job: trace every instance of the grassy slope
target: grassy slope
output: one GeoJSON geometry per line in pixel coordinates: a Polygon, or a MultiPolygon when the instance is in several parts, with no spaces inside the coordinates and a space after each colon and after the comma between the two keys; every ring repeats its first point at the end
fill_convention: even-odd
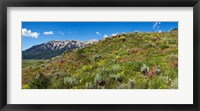
{"type": "Polygon", "coordinates": [[[178,34],[177,30],[172,32],[154,33],[129,33],[119,37],[111,37],[104,39],[96,44],[90,45],[84,48],[66,52],[66,53],[51,59],[44,61],[40,60],[23,61],[23,75],[22,80],[23,84],[23,88],[71,88],[75,89],[96,88],[105,88],[109,89],[122,88],[145,89],[149,88],[154,89],[163,88],[161,89],[172,88],[178,88],[178,34]],[[144,74],[144,69],[148,70],[144,74]]]}

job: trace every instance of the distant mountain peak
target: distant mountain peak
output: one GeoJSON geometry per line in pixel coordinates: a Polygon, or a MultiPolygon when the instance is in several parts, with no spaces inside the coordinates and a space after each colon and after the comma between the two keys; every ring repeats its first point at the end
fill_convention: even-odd
{"type": "Polygon", "coordinates": [[[98,41],[97,39],[91,39],[91,40],[83,42],[78,40],[52,40],[48,42],[33,46],[30,48],[22,52],[23,58],[24,59],[48,59],[54,57],[58,55],[60,55],[66,51],[68,50],[72,50],[78,48],[82,48],[89,44],[92,44],[98,41]]]}

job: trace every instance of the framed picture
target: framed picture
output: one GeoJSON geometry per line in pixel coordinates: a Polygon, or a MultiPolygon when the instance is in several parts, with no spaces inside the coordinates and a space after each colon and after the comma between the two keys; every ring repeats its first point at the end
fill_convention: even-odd
{"type": "Polygon", "coordinates": [[[199,99],[199,50],[199,11],[200,5],[199,0],[173,0],[168,1],[148,0],[117,0],[113,1],[99,0],[94,1],[90,0],[31,0],[27,1],[23,0],[3,0],[0,6],[1,22],[0,20],[1,28],[0,51],[1,55],[0,82],[1,111],[46,110],[133,110],[139,111],[158,110],[164,111],[168,110],[179,111],[199,111],[200,104],[199,99]]]}

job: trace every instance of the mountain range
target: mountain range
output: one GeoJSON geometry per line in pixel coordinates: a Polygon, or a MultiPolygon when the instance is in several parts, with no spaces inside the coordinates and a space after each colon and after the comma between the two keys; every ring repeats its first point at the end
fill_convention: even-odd
{"type": "Polygon", "coordinates": [[[39,45],[32,46],[32,47],[24,51],[22,51],[22,58],[25,59],[47,59],[60,55],[66,51],[75,49],[80,48],[82,48],[89,44],[92,44],[98,41],[99,40],[94,39],[87,41],[83,41],[69,40],[61,41],[55,40],[44,43],[43,43],[39,45]]]}

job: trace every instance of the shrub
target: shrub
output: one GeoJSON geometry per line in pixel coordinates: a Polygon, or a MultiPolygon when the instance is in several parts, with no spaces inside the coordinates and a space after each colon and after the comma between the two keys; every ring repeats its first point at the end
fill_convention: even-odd
{"type": "Polygon", "coordinates": [[[50,74],[48,78],[50,79],[50,83],[48,87],[48,88],[55,89],[60,89],[65,88],[64,82],[64,78],[70,76],[68,73],[64,72],[61,72],[58,74],[59,73],[55,74],[50,74]]]}
{"type": "Polygon", "coordinates": [[[135,84],[134,88],[139,89],[147,89],[148,87],[148,82],[149,80],[147,78],[143,77],[138,77],[134,80],[136,80],[135,83],[135,84]]]}
{"type": "Polygon", "coordinates": [[[178,55],[172,54],[171,56],[170,54],[171,64],[172,66],[177,67],[178,67],[178,55]]]}
{"type": "Polygon", "coordinates": [[[119,82],[122,82],[123,80],[123,76],[121,74],[118,74],[114,75],[110,75],[110,78],[119,82]]]}
{"type": "Polygon", "coordinates": [[[129,79],[128,84],[129,89],[131,89],[135,87],[135,79],[129,79]]]}
{"type": "Polygon", "coordinates": [[[101,74],[104,74],[104,76],[110,73],[111,71],[107,68],[103,67],[101,70],[101,74]]]}
{"type": "Polygon", "coordinates": [[[150,39],[153,41],[157,41],[158,40],[157,37],[154,37],[150,39]]]}
{"type": "Polygon", "coordinates": [[[82,67],[82,70],[85,71],[89,71],[93,69],[93,66],[91,65],[86,65],[82,67]]]}
{"type": "Polygon", "coordinates": [[[44,61],[41,61],[40,59],[39,64],[44,64],[44,61]]]}
{"type": "Polygon", "coordinates": [[[76,54],[78,58],[78,59],[82,58],[83,55],[82,54],[84,53],[84,49],[82,48],[78,49],[76,49],[76,54]]]}
{"type": "Polygon", "coordinates": [[[121,36],[120,38],[124,43],[126,41],[126,37],[125,36],[121,36]]]}
{"type": "Polygon", "coordinates": [[[72,88],[74,86],[78,84],[78,82],[76,78],[72,77],[68,77],[64,78],[64,84],[66,88],[72,88]]]}
{"type": "Polygon", "coordinates": [[[91,62],[90,58],[85,58],[84,61],[86,64],[90,64],[91,62]]]}
{"type": "Polygon", "coordinates": [[[116,56],[115,59],[118,60],[122,58],[120,56],[116,56]]]}
{"type": "Polygon", "coordinates": [[[101,59],[102,59],[102,56],[100,55],[96,55],[93,57],[95,62],[96,62],[101,59]]]}
{"type": "Polygon", "coordinates": [[[179,42],[175,39],[171,38],[169,41],[169,44],[177,44],[179,42]]]}
{"type": "Polygon", "coordinates": [[[166,44],[161,44],[160,47],[161,49],[165,49],[170,47],[166,44]]]}
{"type": "Polygon", "coordinates": [[[126,84],[121,84],[121,85],[116,88],[119,89],[127,89],[128,87],[128,85],[126,84]]]}
{"type": "Polygon", "coordinates": [[[128,51],[131,53],[136,53],[140,50],[142,49],[139,48],[133,48],[128,51]]]}
{"type": "Polygon", "coordinates": [[[22,89],[30,89],[29,84],[26,84],[22,86],[22,89]]]}
{"type": "Polygon", "coordinates": [[[147,65],[143,64],[143,66],[141,68],[141,73],[144,75],[148,75],[149,69],[149,67],[147,65]]]}
{"type": "Polygon", "coordinates": [[[105,65],[107,62],[106,60],[100,60],[97,64],[99,65],[97,66],[101,66],[100,67],[105,65]]]}
{"type": "Polygon", "coordinates": [[[87,89],[93,89],[94,87],[92,82],[87,82],[85,86],[86,86],[87,89]]]}
{"type": "Polygon", "coordinates": [[[172,80],[171,87],[171,88],[175,88],[174,89],[178,88],[178,78],[175,78],[173,82],[172,80]]]}
{"type": "Polygon", "coordinates": [[[167,83],[168,79],[166,76],[156,76],[156,77],[149,80],[147,84],[148,84],[148,88],[151,89],[167,89],[168,87],[167,83]]]}
{"type": "Polygon", "coordinates": [[[156,47],[156,44],[152,43],[148,43],[147,46],[147,48],[151,48],[156,47]]]}
{"type": "Polygon", "coordinates": [[[29,85],[31,89],[46,89],[49,85],[50,84],[50,80],[45,76],[43,74],[39,73],[34,79],[33,78],[29,85]]]}
{"type": "Polygon", "coordinates": [[[112,67],[113,72],[115,73],[121,71],[121,66],[118,64],[114,64],[112,67]]]}
{"type": "Polygon", "coordinates": [[[60,89],[65,88],[64,85],[64,79],[62,78],[57,78],[59,79],[52,78],[51,81],[51,83],[48,88],[53,89],[60,89]]]}
{"type": "Polygon", "coordinates": [[[97,88],[98,88],[105,85],[106,83],[105,78],[104,78],[98,74],[97,73],[94,79],[94,81],[97,86],[97,88]]]}
{"type": "Polygon", "coordinates": [[[178,60],[178,55],[172,54],[171,53],[170,57],[172,61],[174,61],[178,60]]]}

